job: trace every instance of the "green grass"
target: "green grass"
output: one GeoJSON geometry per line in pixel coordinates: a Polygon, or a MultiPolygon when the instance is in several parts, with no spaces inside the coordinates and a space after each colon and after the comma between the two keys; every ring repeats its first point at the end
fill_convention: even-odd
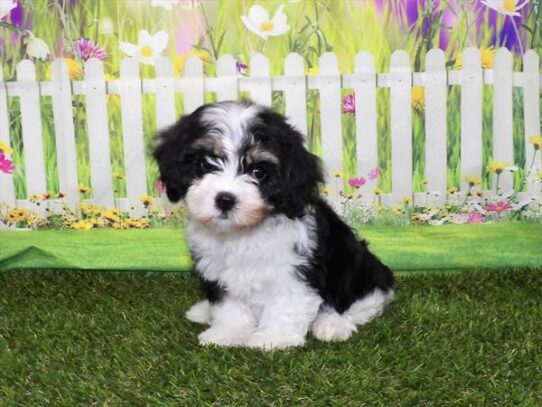
{"type": "Polygon", "coordinates": [[[200,297],[194,278],[176,274],[151,274],[79,272],[0,272],[0,404],[33,406],[54,405],[119,405],[330,406],[509,405],[536,406],[542,403],[541,369],[542,363],[542,334],[540,329],[542,270],[515,270],[495,272],[466,272],[458,274],[402,276],[397,280],[397,296],[389,311],[344,343],[325,344],[310,338],[305,348],[269,353],[244,349],[201,348],[197,343],[197,335],[203,328],[184,320],[183,313],[200,297]]]}
{"type": "MultiPolygon", "coordinates": [[[[369,241],[372,250],[396,271],[413,272],[431,270],[498,269],[522,267],[542,267],[540,252],[542,245],[542,225],[509,222],[477,225],[450,225],[439,227],[416,227],[362,226],[357,228],[359,235],[369,241]]],[[[89,231],[57,230],[30,232],[18,232],[12,231],[0,232],[0,270],[35,269],[137,270],[146,271],[189,271],[192,265],[184,236],[180,229],[163,228],[144,230],[93,230],[89,231]]]]}

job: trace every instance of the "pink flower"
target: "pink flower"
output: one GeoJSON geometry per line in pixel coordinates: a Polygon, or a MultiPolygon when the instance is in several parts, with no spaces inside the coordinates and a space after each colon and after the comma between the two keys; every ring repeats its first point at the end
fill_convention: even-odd
{"type": "Polygon", "coordinates": [[[502,213],[507,211],[513,208],[513,206],[509,203],[505,201],[498,201],[500,202],[492,203],[489,204],[483,209],[489,212],[494,212],[498,214],[499,215],[502,213]]]}
{"type": "Polygon", "coordinates": [[[348,114],[355,114],[356,110],[355,102],[355,98],[354,94],[349,94],[343,98],[343,102],[342,105],[343,109],[343,113],[348,114]]]}
{"type": "Polygon", "coordinates": [[[108,57],[106,51],[95,43],[94,41],[84,38],[80,38],[82,39],[77,40],[75,44],[75,49],[78,54],[79,58],[85,61],[91,58],[96,58],[104,61],[108,57]]]}
{"type": "Polygon", "coordinates": [[[364,177],[360,177],[358,178],[353,178],[348,180],[348,184],[353,187],[357,189],[363,186],[367,181],[364,177]]]}
{"type": "Polygon", "coordinates": [[[379,167],[375,167],[369,171],[368,176],[369,180],[375,180],[379,177],[381,173],[379,167]]]}
{"type": "Polygon", "coordinates": [[[6,158],[4,153],[0,153],[0,172],[5,172],[3,173],[11,174],[15,168],[12,161],[6,158]]]}
{"type": "Polygon", "coordinates": [[[455,224],[463,224],[467,223],[468,219],[468,216],[465,214],[455,214],[451,217],[450,221],[455,224]]]}
{"type": "Polygon", "coordinates": [[[467,215],[467,222],[470,224],[477,224],[484,223],[485,219],[485,218],[482,214],[478,213],[471,213],[467,215]]]}
{"type": "Polygon", "coordinates": [[[164,183],[159,179],[157,179],[155,183],[155,187],[157,191],[157,192],[161,194],[166,192],[166,188],[164,183]]]}

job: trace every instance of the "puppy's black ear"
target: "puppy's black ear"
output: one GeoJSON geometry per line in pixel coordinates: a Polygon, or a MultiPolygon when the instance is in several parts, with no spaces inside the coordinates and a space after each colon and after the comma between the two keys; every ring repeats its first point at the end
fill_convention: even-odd
{"type": "Polygon", "coordinates": [[[280,210],[289,217],[295,217],[302,216],[307,205],[312,203],[319,197],[319,185],[324,181],[319,158],[307,150],[303,145],[303,136],[296,131],[292,129],[291,137],[292,143],[287,162],[283,167],[282,185],[283,193],[282,206],[280,210]]]}
{"type": "Polygon", "coordinates": [[[177,202],[183,198],[193,178],[193,168],[189,165],[190,149],[193,140],[201,129],[201,125],[198,119],[198,111],[182,118],[174,125],[158,133],[158,143],[153,154],[159,166],[160,178],[166,188],[166,192],[170,201],[177,202]]]}

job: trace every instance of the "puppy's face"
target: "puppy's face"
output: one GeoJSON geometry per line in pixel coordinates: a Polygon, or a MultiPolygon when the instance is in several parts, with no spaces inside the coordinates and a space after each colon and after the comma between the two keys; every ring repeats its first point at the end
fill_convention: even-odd
{"type": "Polygon", "coordinates": [[[174,202],[184,198],[190,217],[218,233],[257,227],[269,214],[283,213],[290,217],[301,216],[305,208],[317,195],[317,187],[322,178],[317,158],[304,149],[301,135],[285,122],[283,117],[264,107],[247,102],[223,102],[203,106],[190,115],[184,117],[176,125],[160,134],[159,144],[154,153],[159,165],[161,179],[165,184],[169,199],[174,202]]]}

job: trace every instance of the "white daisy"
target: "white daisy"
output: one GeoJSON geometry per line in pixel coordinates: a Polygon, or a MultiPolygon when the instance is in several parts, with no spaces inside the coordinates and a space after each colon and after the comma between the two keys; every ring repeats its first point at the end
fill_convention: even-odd
{"type": "Polygon", "coordinates": [[[528,4],[529,0],[524,0],[521,4],[521,0],[482,0],[481,3],[490,8],[504,15],[511,16],[519,16],[520,14],[518,11],[528,4]]]}
{"type": "Polygon", "coordinates": [[[26,50],[29,56],[43,60],[45,60],[50,52],[50,50],[48,46],[42,39],[35,37],[31,31],[27,30],[26,33],[29,37],[27,41],[27,45],[26,50]]]}
{"type": "Polygon", "coordinates": [[[0,20],[1,20],[8,15],[11,11],[13,9],[17,6],[17,4],[15,0],[0,0],[0,20]]]}
{"type": "Polygon", "coordinates": [[[290,27],[287,24],[287,16],[282,12],[284,5],[279,6],[272,20],[269,17],[269,12],[260,5],[253,5],[249,11],[248,16],[241,16],[241,18],[246,27],[260,37],[266,39],[270,36],[278,36],[283,34],[288,31],[290,27]]]}
{"type": "Polygon", "coordinates": [[[119,47],[123,52],[130,56],[135,58],[142,63],[152,65],[154,65],[161,52],[162,52],[166,49],[168,41],[168,34],[163,30],[158,32],[151,36],[146,30],[140,30],[139,32],[137,45],[121,41],[119,47]]]}

